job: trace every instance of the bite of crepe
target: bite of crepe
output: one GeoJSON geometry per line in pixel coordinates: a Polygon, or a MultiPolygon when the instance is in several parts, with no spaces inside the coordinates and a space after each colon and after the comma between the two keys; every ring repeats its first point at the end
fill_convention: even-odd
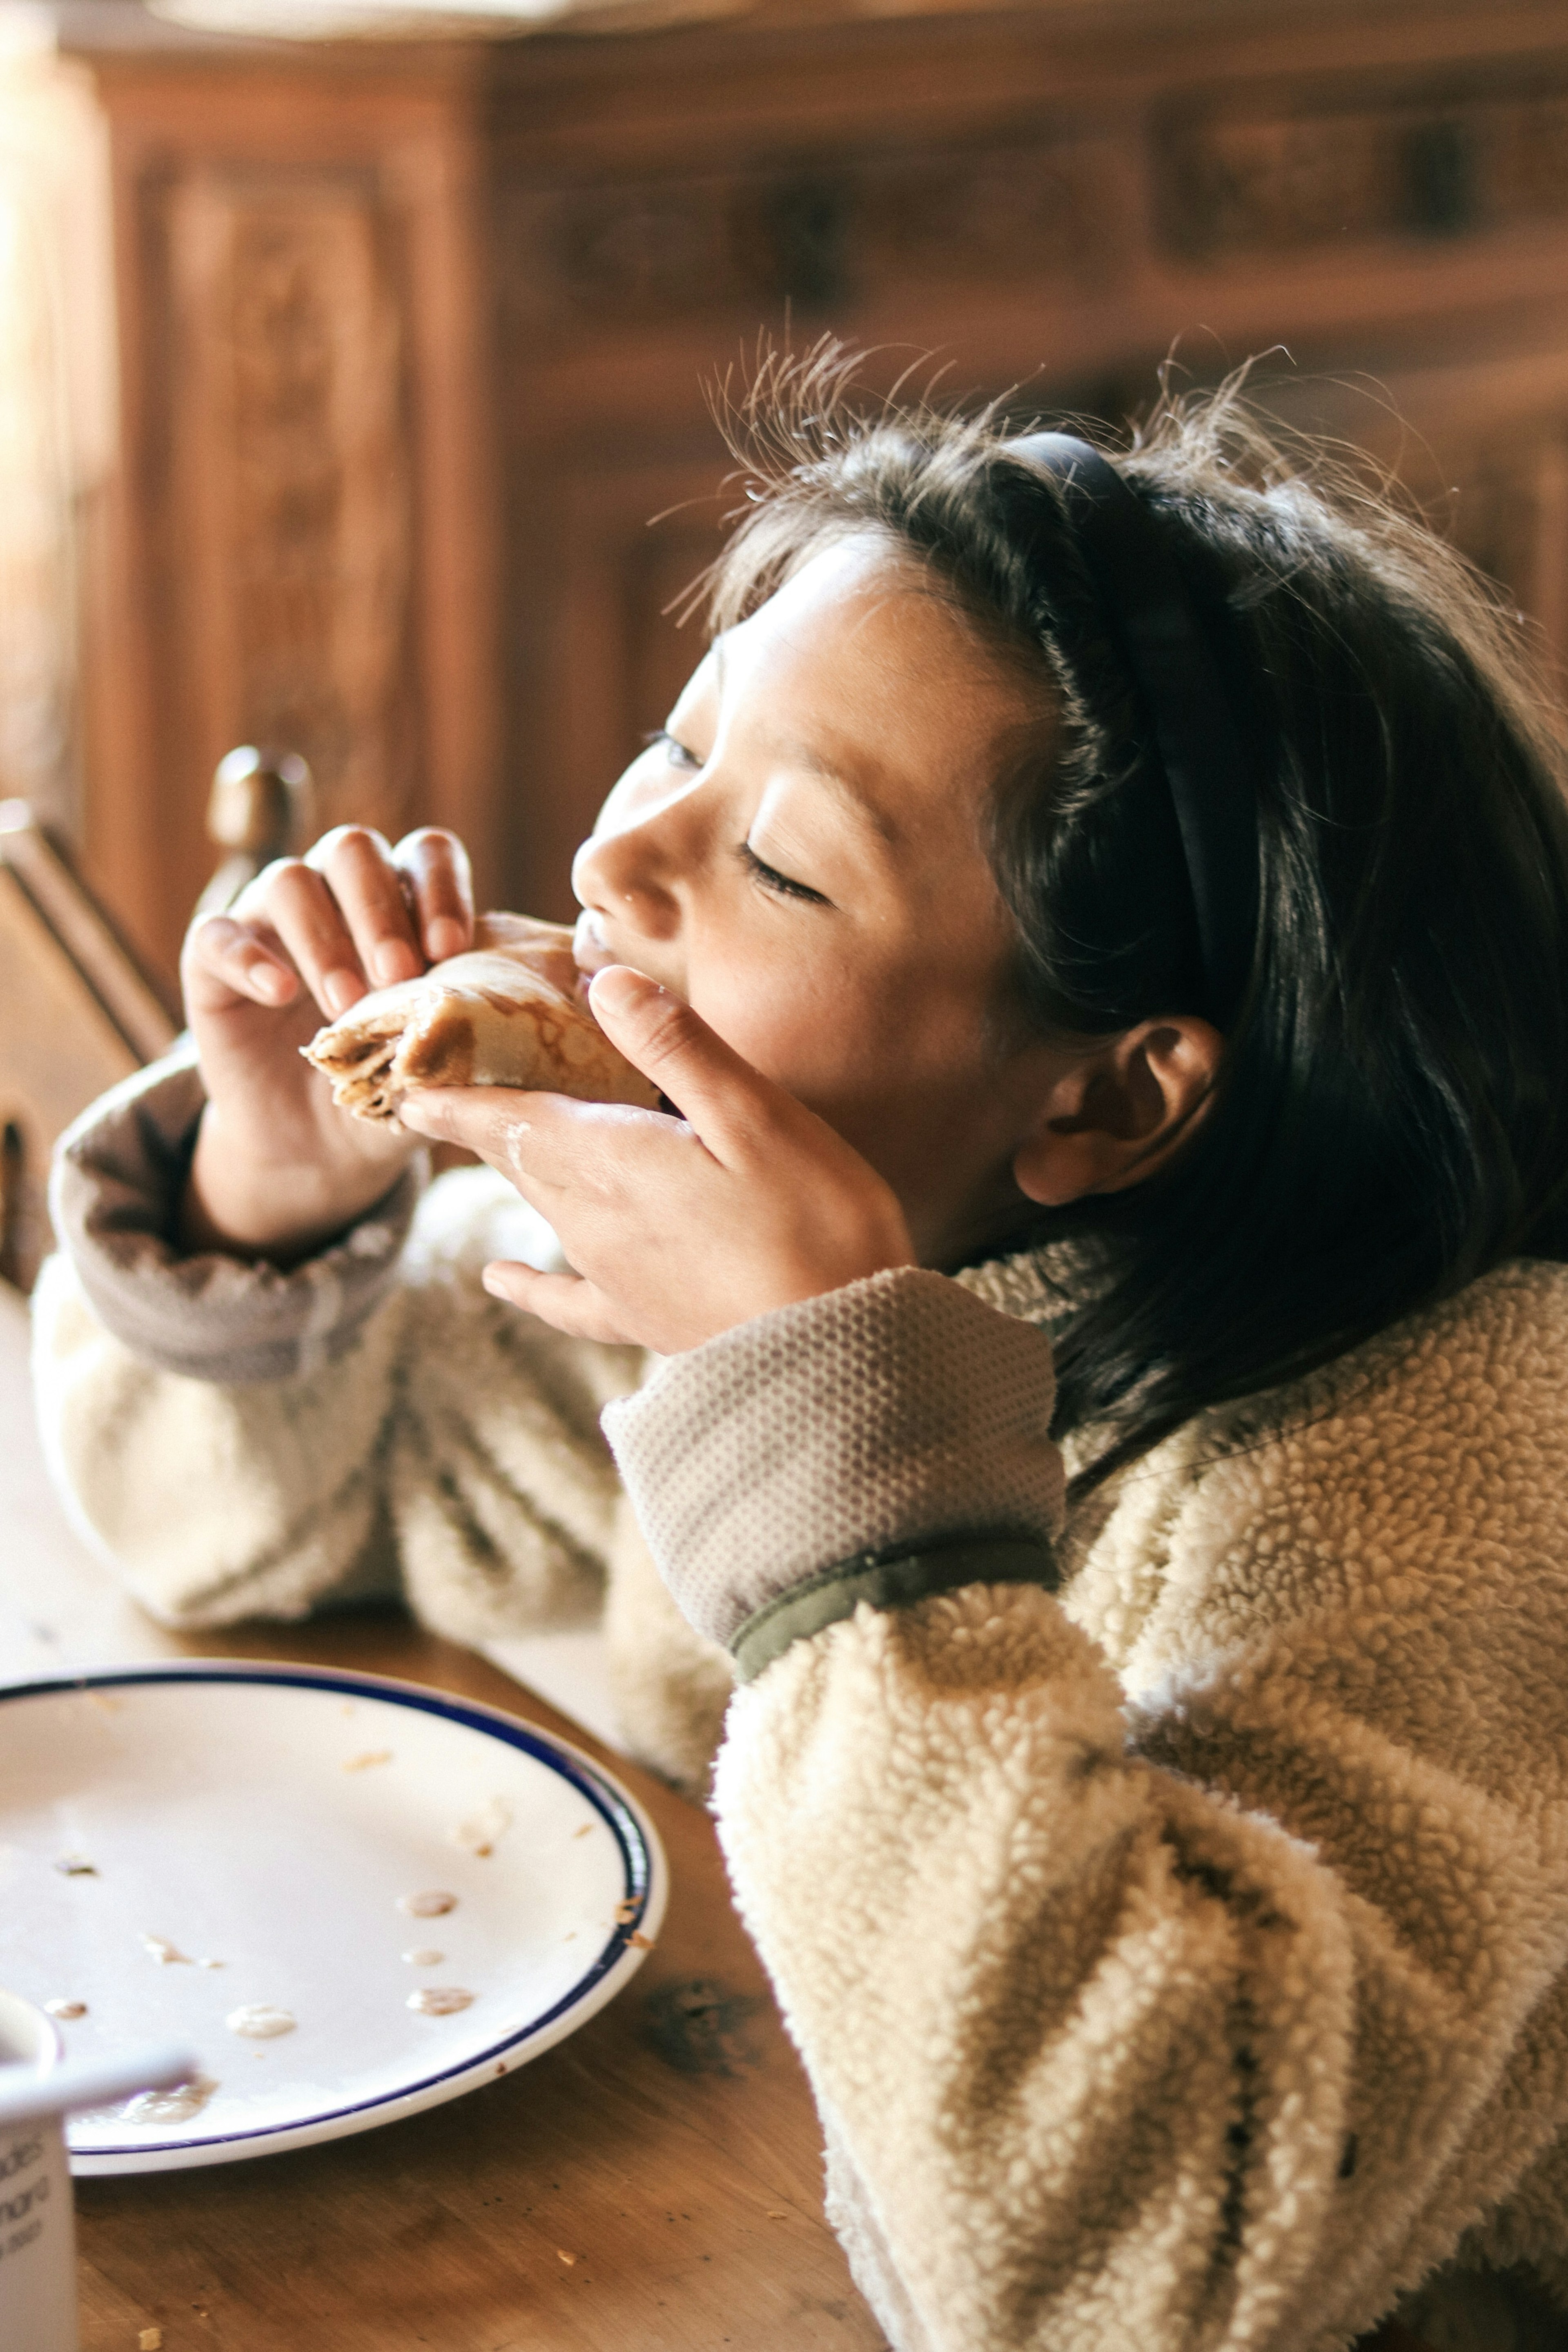
{"type": "Polygon", "coordinates": [[[477,919],[474,948],[434,966],[421,976],[369,993],[320,1032],[301,1052],[331,1083],[333,1101],[365,1120],[392,1122],[405,1094],[417,1087],[458,1086],[508,1087],[560,1093],[579,1098],[657,1108],[658,1091],[608,1040],[578,994],[569,929],[524,917],[492,912],[477,919]]]}

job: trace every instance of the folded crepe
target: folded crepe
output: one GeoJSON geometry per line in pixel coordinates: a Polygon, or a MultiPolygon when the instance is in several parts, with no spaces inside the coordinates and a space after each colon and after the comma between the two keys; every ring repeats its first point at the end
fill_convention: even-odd
{"type": "Polygon", "coordinates": [[[478,919],[474,949],[436,965],[422,976],[369,993],[319,1033],[301,1053],[331,1080],[334,1103],[368,1120],[392,1121],[405,1093],[419,1087],[499,1086],[557,1092],[583,1099],[658,1107],[658,1092],[607,1039],[579,996],[569,929],[503,912],[478,919]]]}

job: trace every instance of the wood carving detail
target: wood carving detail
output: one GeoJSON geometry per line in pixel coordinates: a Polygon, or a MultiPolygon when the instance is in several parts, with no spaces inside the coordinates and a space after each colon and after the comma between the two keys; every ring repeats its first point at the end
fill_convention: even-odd
{"type": "Polygon", "coordinates": [[[1442,238],[1562,218],[1568,211],[1568,92],[1548,92],[1330,112],[1218,113],[1167,123],[1158,143],[1159,219],[1163,236],[1175,249],[1205,259],[1263,251],[1292,252],[1356,239],[1394,236],[1442,238]]]}
{"type": "Polygon", "coordinates": [[[316,775],[327,821],[364,818],[395,833],[415,793],[419,719],[409,660],[414,562],[411,478],[404,422],[403,325],[387,230],[373,187],[325,176],[254,184],[202,178],[178,190],[169,211],[174,281],[189,371],[177,391],[176,443],[183,441],[195,566],[205,605],[195,643],[206,666],[204,698],[208,760],[237,740],[270,743],[302,752],[316,775]]]}
{"type": "Polygon", "coordinates": [[[1056,140],[1026,146],[853,160],[841,155],[820,166],[550,191],[513,190],[505,206],[509,309],[519,325],[592,323],[618,326],[730,310],[753,316],[788,301],[807,310],[918,278],[934,283],[989,280],[1085,284],[1114,259],[1122,219],[1109,157],[1097,142],[1056,140]]]}

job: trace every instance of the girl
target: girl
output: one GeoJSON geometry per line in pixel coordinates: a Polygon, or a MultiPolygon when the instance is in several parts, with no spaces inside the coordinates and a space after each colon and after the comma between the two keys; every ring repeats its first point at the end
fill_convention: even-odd
{"type": "Polygon", "coordinates": [[[55,1205],[65,1246],[38,1297],[39,1396],[61,1478],[141,1597],[176,1623],[285,1612],[399,1580],[430,1623],[472,1640],[605,1604],[632,1741],[689,1782],[723,1725],[713,1796],[734,1882],[821,2105],[834,2224],[897,2352],[1340,2351],[1358,2336],[1524,2352],[1568,2335],[1568,828],[1557,734],[1511,635],[1450,554],[1383,506],[1276,457],[1231,397],[1163,409],[1127,456],[921,413],[855,421],[808,379],[779,423],[784,454],[715,574],[712,648],[579,856],[577,955],[596,1015],[679,1116],[479,1090],[416,1097],[405,1120],[490,1162],[419,1192],[413,1146],[338,1118],[295,1051],[321,1016],[466,943],[472,916],[458,845],[343,830],[194,930],[184,961],[192,1048],[89,1113],[63,1148],[55,1205]]]}

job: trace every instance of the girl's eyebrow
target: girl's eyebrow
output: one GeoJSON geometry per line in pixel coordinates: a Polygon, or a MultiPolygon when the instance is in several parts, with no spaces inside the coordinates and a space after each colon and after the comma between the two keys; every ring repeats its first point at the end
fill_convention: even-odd
{"type": "MultiPolygon", "coordinates": [[[[899,845],[902,834],[895,820],[838,766],[800,739],[788,739],[777,742],[774,752],[794,766],[828,784],[837,797],[855,814],[868,823],[880,838],[890,846],[899,845]]],[[[725,677],[725,634],[713,638],[710,647],[718,692],[722,698],[725,677]]]]}
{"type": "Polygon", "coordinates": [[[897,845],[901,837],[900,829],[890,814],[849,774],[808,743],[794,738],[779,740],[775,752],[792,766],[826,784],[840,802],[869,825],[889,846],[897,845]]]}

